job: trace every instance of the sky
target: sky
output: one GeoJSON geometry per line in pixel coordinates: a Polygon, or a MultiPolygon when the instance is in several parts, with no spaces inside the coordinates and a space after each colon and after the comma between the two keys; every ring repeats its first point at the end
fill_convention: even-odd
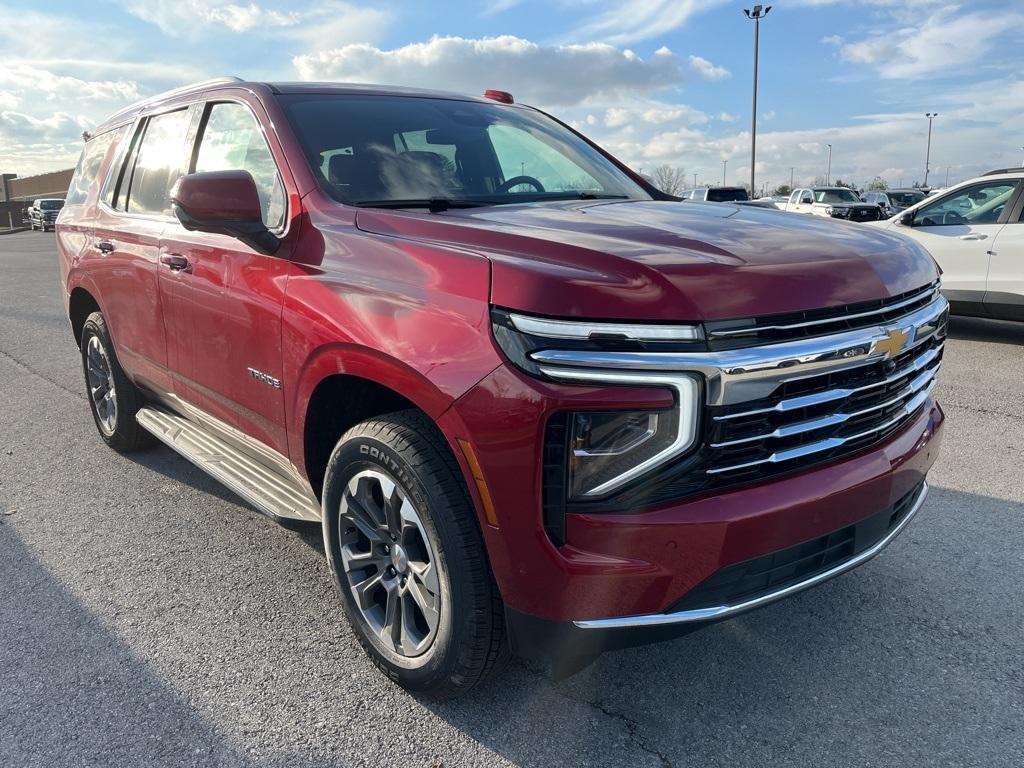
{"type": "MultiPolygon", "coordinates": [[[[73,166],[81,149],[81,133],[128,103],[189,82],[227,74],[255,80],[325,80],[422,86],[476,94],[494,87],[567,120],[631,166],[648,174],[661,163],[685,167],[689,184],[749,181],[753,25],[741,12],[753,4],[726,0],[498,0],[487,2],[393,0],[359,3],[346,0],[54,0],[33,4],[0,2],[0,171],[28,175],[73,166]]],[[[897,186],[923,181],[929,112],[935,112],[931,185],[967,179],[992,168],[1021,165],[1024,151],[1024,0],[778,0],[761,25],[757,182],[809,184],[826,173],[828,144],[833,144],[832,176],[863,185],[878,175],[897,186]]]]}

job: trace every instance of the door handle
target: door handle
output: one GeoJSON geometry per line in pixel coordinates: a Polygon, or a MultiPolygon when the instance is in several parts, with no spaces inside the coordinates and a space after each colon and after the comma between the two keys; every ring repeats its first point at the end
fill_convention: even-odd
{"type": "Polygon", "coordinates": [[[174,272],[179,272],[192,273],[192,268],[191,262],[185,257],[179,254],[164,254],[160,256],[160,262],[174,272]]]}
{"type": "Polygon", "coordinates": [[[97,249],[104,254],[108,254],[114,251],[115,247],[114,243],[106,240],[102,240],[97,243],[96,246],[97,249]]]}
{"type": "Polygon", "coordinates": [[[988,238],[987,234],[978,233],[969,234],[960,236],[959,239],[965,241],[977,241],[984,240],[988,238]]]}

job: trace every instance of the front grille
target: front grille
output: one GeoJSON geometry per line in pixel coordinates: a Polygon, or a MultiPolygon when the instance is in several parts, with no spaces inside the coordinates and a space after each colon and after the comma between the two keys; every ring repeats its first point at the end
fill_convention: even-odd
{"type": "MultiPolygon", "coordinates": [[[[939,315],[929,336],[923,334],[917,344],[891,360],[878,360],[830,373],[813,375],[780,383],[767,397],[727,406],[708,406],[703,415],[697,449],[604,499],[566,501],[565,512],[618,512],[642,509],[736,487],[748,486],[838,460],[878,445],[914,420],[927,405],[942,360],[949,310],[939,315]]],[[[547,481],[545,489],[546,505],[564,497],[564,485],[547,481]]]]}
{"type": "Polygon", "coordinates": [[[725,567],[711,575],[671,607],[668,612],[741,604],[767,594],[774,593],[823,573],[855,557],[881,541],[906,518],[922,491],[923,483],[916,486],[893,505],[860,521],[809,541],[725,567]]]}
{"type": "Polygon", "coordinates": [[[769,476],[794,465],[801,466],[838,457],[868,446],[893,433],[917,416],[932,391],[944,348],[946,320],[943,316],[933,334],[923,342],[894,358],[831,373],[803,378],[781,384],[770,397],[733,406],[712,408],[708,439],[707,475],[735,482],[753,481],[769,476]]]}
{"type": "Polygon", "coordinates": [[[864,208],[854,208],[850,210],[849,219],[856,222],[875,221],[881,219],[881,210],[876,207],[866,207],[864,208]]]}
{"type": "Polygon", "coordinates": [[[774,343],[882,325],[902,317],[931,303],[938,294],[939,286],[937,282],[885,299],[801,312],[705,323],[709,347],[716,351],[774,343]]]}

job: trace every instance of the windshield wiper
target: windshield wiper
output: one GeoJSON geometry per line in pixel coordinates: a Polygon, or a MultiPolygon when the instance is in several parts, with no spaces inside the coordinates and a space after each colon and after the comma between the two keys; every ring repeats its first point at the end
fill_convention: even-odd
{"type": "Polygon", "coordinates": [[[436,197],[432,198],[410,199],[394,199],[361,201],[354,204],[360,207],[385,208],[391,209],[412,208],[425,208],[434,213],[442,212],[452,208],[471,208],[495,205],[493,201],[487,201],[453,198],[436,197]]]}
{"type": "Polygon", "coordinates": [[[629,199],[629,195],[610,193],[599,193],[582,191],[573,193],[557,194],[549,196],[539,197],[537,201],[552,200],[571,200],[575,199],[584,200],[613,200],[629,199]]]}

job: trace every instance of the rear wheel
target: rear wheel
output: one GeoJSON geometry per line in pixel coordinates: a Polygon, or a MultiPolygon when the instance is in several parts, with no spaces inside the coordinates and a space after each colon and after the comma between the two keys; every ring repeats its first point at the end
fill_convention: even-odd
{"type": "Polygon", "coordinates": [[[458,696],[486,678],[506,655],[503,607],[490,571],[476,517],[458,467],[445,440],[422,413],[407,410],[357,425],[340,439],[328,464],[324,490],[324,534],[329,563],[348,619],[364,649],[378,667],[406,689],[440,700],[458,696]]]}
{"type": "Polygon", "coordinates": [[[81,353],[89,403],[99,433],[107,444],[118,451],[127,452],[150,445],[153,439],[137,423],[135,417],[142,403],[141,395],[122,369],[116,357],[102,313],[94,312],[85,321],[81,336],[81,353]]]}

